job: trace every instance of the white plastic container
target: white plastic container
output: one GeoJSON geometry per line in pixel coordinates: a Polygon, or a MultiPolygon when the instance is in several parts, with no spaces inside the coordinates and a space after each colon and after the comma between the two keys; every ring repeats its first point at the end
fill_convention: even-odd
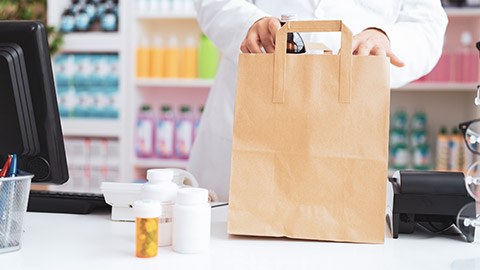
{"type": "Polygon", "coordinates": [[[178,185],[172,182],[174,178],[174,171],[171,169],[151,169],[147,171],[147,175],[148,183],[144,184],[142,188],[142,199],[158,200],[162,205],[162,217],[159,224],[159,246],[169,246],[172,242],[172,211],[177,197],[178,185]]]}
{"type": "Polygon", "coordinates": [[[206,189],[196,188],[183,188],[178,191],[177,200],[173,212],[173,227],[172,240],[173,250],[177,252],[189,254],[200,253],[209,249],[210,239],[211,215],[211,208],[208,202],[208,192],[206,189]]]}

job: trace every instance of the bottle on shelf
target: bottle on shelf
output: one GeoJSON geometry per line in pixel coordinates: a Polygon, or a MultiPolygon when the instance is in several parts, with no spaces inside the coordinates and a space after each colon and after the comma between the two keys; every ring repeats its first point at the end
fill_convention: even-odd
{"type": "Polygon", "coordinates": [[[61,19],[60,26],[60,32],[66,33],[73,32],[75,29],[75,15],[72,10],[73,9],[66,9],[63,14],[61,19]]]}
{"type": "Polygon", "coordinates": [[[165,50],[162,37],[159,32],[154,35],[153,42],[153,46],[151,50],[151,77],[157,78],[161,78],[165,77],[165,50]]]}
{"type": "Polygon", "coordinates": [[[94,21],[98,18],[96,16],[97,12],[97,8],[96,5],[93,0],[87,0],[85,4],[85,10],[88,15],[89,15],[90,21],[94,21]]]}
{"type": "Polygon", "coordinates": [[[185,8],[185,0],[173,0],[171,4],[172,10],[174,13],[179,14],[184,12],[185,8]]]}
{"type": "Polygon", "coordinates": [[[86,12],[84,8],[81,8],[78,12],[75,17],[75,30],[80,31],[88,31],[90,27],[90,17],[86,12]]]}
{"type": "MultiPolygon", "coordinates": [[[[287,53],[296,54],[302,54],[306,52],[306,49],[305,44],[300,34],[296,32],[292,33],[287,33],[287,53]]],[[[294,21],[298,18],[297,14],[282,14],[281,17],[281,25],[283,26],[286,22],[290,21],[294,21]]]]}
{"type": "Polygon", "coordinates": [[[463,140],[463,136],[462,136],[457,128],[454,128],[450,137],[449,144],[449,161],[448,166],[450,171],[461,171],[463,168],[463,155],[462,151],[463,147],[462,148],[463,140]]]}
{"type": "Polygon", "coordinates": [[[175,148],[175,156],[181,159],[188,159],[192,145],[193,127],[193,120],[191,114],[191,110],[189,106],[182,106],[180,110],[180,114],[176,121],[176,125],[175,148]]]}
{"type": "Polygon", "coordinates": [[[168,46],[166,51],[165,60],[166,65],[165,72],[165,77],[168,78],[180,78],[180,64],[181,58],[178,38],[177,37],[176,35],[171,35],[169,39],[168,46]]]}
{"type": "Polygon", "coordinates": [[[138,157],[151,157],[153,154],[154,122],[154,118],[151,109],[150,105],[143,105],[139,113],[136,123],[136,134],[135,143],[136,153],[138,157]]]}
{"type": "Polygon", "coordinates": [[[103,15],[102,14],[101,21],[101,29],[104,31],[109,32],[116,31],[117,29],[118,22],[117,21],[117,17],[114,11],[114,8],[112,7],[108,7],[103,15]]]}
{"type": "Polygon", "coordinates": [[[446,127],[442,127],[438,135],[437,136],[436,151],[437,153],[436,158],[437,156],[436,163],[436,169],[439,171],[448,171],[449,157],[449,137],[447,133],[447,129],[446,127]]]}
{"type": "Polygon", "coordinates": [[[155,152],[157,157],[164,158],[172,158],[174,154],[174,145],[175,125],[175,121],[173,113],[171,106],[166,105],[162,106],[160,114],[156,122],[155,141],[155,152]]]}
{"type": "Polygon", "coordinates": [[[429,170],[431,166],[430,157],[430,149],[428,145],[426,144],[419,144],[413,148],[413,156],[412,161],[413,165],[413,169],[418,170],[429,170]]]}
{"type": "Polygon", "coordinates": [[[150,71],[151,63],[150,65],[151,55],[151,50],[150,50],[148,38],[142,35],[139,39],[139,43],[137,49],[136,55],[137,61],[137,77],[140,78],[146,78],[150,77],[150,71]]]}
{"type": "Polygon", "coordinates": [[[185,78],[196,78],[198,77],[197,70],[198,65],[197,62],[198,57],[197,54],[197,47],[196,40],[193,35],[189,35],[186,40],[186,45],[184,49],[183,60],[184,58],[183,65],[183,72],[182,77],[185,78]]]}
{"type": "Polygon", "coordinates": [[[409,152],[406,144],[400,143],[394,146],[393,146],[391,158],[391,168],[395,169],[396,170],[403,170],[408,168],[410,163],[409,156],[409,152]]]}
{"type": "Polygon", "coordinates": [[[478,78],[478,70],[479,72],[478,63],[478,56],[475,50],[473,42],[472,34],[468,31],[464,31],[461,35],[461,47],[455,54],[455,81],[463,83],[473,83],[477,82],[478,78]]]}
{"type": "Polygon", "coordinates": [[[217,71],[219,58],[219,53],[217,49],[213,43],[207,38],[205,34],[202,33],[199,46],[198,51],[199,49],[198,56],[198,72],[199,78],[204,79],[214,79],[217,71]]]}

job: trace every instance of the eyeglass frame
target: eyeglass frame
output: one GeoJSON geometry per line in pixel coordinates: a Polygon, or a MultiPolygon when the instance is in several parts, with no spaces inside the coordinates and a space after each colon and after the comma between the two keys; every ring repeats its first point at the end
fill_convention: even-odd
{"type": "MultiPolygon", "coordinates": [[[[480,122],[480,119],[476,119],[466,122],[460,123],[458,127],[461,132],[462,132],[465,143],[466,144],[468,149],[473,153],[477,155],[480,155],[480,151],[475,150],[471,148],[470,144],[467,140],[467,131],[470,125],[474,123],[480,122]]],[[[475,135],[477,135],[477,138],[480,138],[480,134],[476,134],[475,132],[475,135]]]]}

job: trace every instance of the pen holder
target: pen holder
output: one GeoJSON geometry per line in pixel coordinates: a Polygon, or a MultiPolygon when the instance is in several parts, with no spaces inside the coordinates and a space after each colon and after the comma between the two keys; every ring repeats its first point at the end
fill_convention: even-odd
{"type": "Polygon", "coordinates": [[[13,177],[0,178],[0,254],[3,253],[19,250],[21,246],[21,240],[23,228],[23,222],[27,207],[31,181],[34,175],[28,174],[20,174],[19,176],[13,177]]]}

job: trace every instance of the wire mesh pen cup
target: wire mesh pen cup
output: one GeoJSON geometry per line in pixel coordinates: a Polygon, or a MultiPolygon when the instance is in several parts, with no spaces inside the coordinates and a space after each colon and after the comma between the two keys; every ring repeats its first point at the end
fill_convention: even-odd
{"type": "Polygon", "coordinates": [[[0,178],[0,254],[3,253],[15,251],[20,249],[23,229],[23,222],[27,207],[31,181],[34,175],[28,174],[23,175],[19,175],[15,177],[0,178]]]}

